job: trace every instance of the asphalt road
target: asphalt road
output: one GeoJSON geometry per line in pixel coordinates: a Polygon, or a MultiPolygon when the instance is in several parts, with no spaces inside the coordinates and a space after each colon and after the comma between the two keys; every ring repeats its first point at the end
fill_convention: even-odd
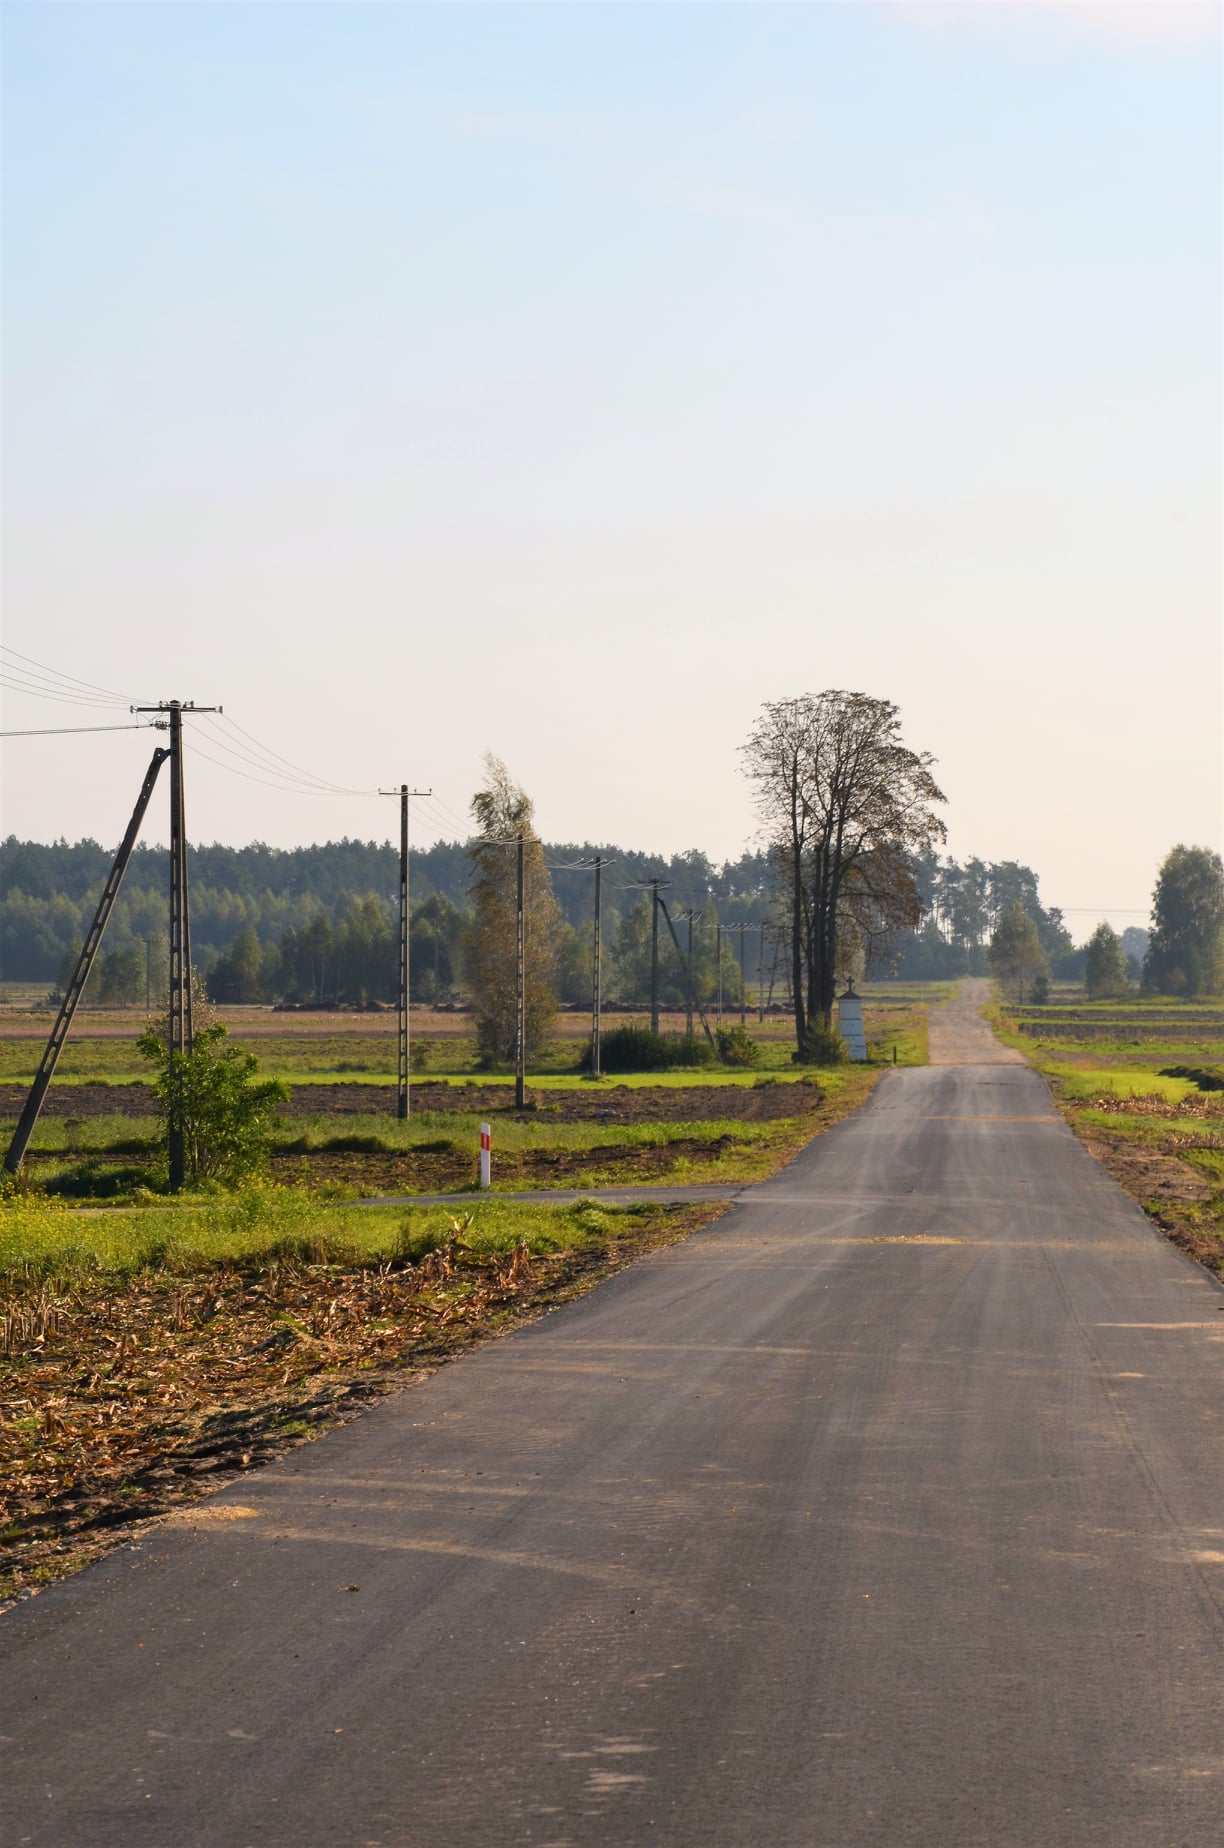
{"type": "Polygon", "coordinates": [[[349,1848],[689,1844],[698,1848],[1219,1848],[1224,1839],[1224,1292],[1156,1235],[1052,1113],[1042,1082],[1022,1066],[938,1066],[886,1075],[872,1100],[702,1234],[624,1273],[574,1305],[461,1361],[0,1620],[0,1834],[5,1842],[93,1848],[349,1848]]]}

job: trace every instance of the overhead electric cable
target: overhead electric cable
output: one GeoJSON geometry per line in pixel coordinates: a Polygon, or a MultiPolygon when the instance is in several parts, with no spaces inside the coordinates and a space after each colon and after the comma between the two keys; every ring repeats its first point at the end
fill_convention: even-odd
{"type": "Polygon", "coordinates": [[[0,738],[59,735],[78,735],[91,733],[152,729],[166,729],[164,722],[152,726],[135,723],[120,725],[59,728],[46,728],[30,730],[10,730],[0,731],[0,738]]]}
{"type": "Polygon", "coordinates": [[[42,663],[4,644],[0,644],[0,653],[8,654],[45,674],[50,674],[56,681],[66,681],[76,686],[128,703],[129,696],[84,680],[42,663]]]}
{"type": "Polygon", "coordinates": [[[115,702],[47,688],[23,679],[13,678],[15,670],[0,664],[0,684],[10,691],[58,703],[68,703],[80,708],[114,710],[123,710],[123,702],[115,702]]]}
{"type": "Polygon", "coordinates": [[[282,770],[262,756],[257,756],[229,742],[224,736],[217,735],[214,726],[207,735],[209,743],[241,762],[276,777],[281,785],[294,788],[302,792],[317,795],[355,794],[367,792],[342,791],[333,786],[310,781],[282,770]]]}
{"type": "Polygon", "coordinates": [[[264,757],[273,759],[284,768],[332,793],[364,796],[377,794],[377,789],[363,789],[344,786],[316,775],[262,743],[228,714],[224,714],[224,722],[236,731],[264,757]]]}

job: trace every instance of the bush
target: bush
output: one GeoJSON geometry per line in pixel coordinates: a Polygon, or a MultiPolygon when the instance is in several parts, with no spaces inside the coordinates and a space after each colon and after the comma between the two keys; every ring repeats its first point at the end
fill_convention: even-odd
{"type": "Polygon", "coordinates": [[[136,1042],[140,1051],[156,1068],[155,1088],[163,1124],[176,1117],[182,1128],[187,1179],[192,1186],[211,1181],[232,1185],[259,1172],[266,1162],[273,1130],[280,1125],[275,1105],[288,1099],[288,1088],[278,1080],[256,1080],[257,1057],[225,1043],[228,1029],[216,1022],[197,1030],[190,1054],[171,1053],[164,1027],[152,1024],[136,1042]]]}
{"type": "MultiPolygon", "coordinates": [[[[682,1034],[656,1034],[648,1028],[631,1025],[610,1030],[601,1040],[601,1071],[608,1073],[640,1073],[694,1066],[706,1066],[714,1063],[714,1054],[706,1040],[682,1034]]],[[[584,1063],[589,1064],[589,1050],[584,1056],[584,1063]]]]}
{"type": "Polygon", "coordinates": [[[744,1025],[737,1023],[728,1028],[723,1027],[717,1028],[716,1037],[719,1058],[722,1063],[730,1066],[746,1068],[757,1066],[760,1059],[760,1048],[748,1033],[744,1025]]]}
{"type": "Polygon", "coordinates": [[[794,1062],[825,1067],[847,1062],[849,1055],[845,1041],[835,1028],[809,1027],[805,1035],[802,1047],[794,1056],[794,1062]]]}
{"type": "Polygon", "coordinates": [[[1049,1003],[1051,990],[1050,977],[1044,973],[1039,973],[1032,978],[1030,990],[1030,1004],[1035,1005],[1045,1005],[1049,1003]]]}

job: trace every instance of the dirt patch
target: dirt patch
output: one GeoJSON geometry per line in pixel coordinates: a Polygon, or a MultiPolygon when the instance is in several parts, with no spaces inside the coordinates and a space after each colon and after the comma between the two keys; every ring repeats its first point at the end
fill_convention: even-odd
{"type": "Polygon", "coordinates": [[[1023,1055],[999,1042],[980,1010],[991,999],[990,981],[976,979],[963,981],[953,1000],[932,1008],[928,1018],[930,1064],[944,1066],[1023,1063],[1023,1055]]]}
{"type": "MultiPolygon", "coordinates": [[[[583,1149],[498,1150],[494,1159],[497,1184],[526,1189],[583,1184],[582,1177],[598,1173],[607,1184],[628,1184],[663,1173],[683,1159],[697,1166],[713,1162],[739,1144],[729,1134],[709,1139],[683,1138],[654,1146],[640,1147],[609,1145],[583,1149]]],[[[437,1193],[474,1187],[478,1179],[478,1155],[474,1144],[471,1150],[383,1155],[370,1153],[325,1150],[273,1156],[272,1177],[283,1183],[316,1187],[327,1181],[356,1186],[369,1193],[437,1193]]]]}
{"type": "MultiPolygon", "coordinates": [[[[805,1080],[745,1085],[691,1085],[682,1087],[606,1085],[571,1090],[527,1089],[531,1115],[562,1120],[606,1120],[629,1123],[652,1121],[676,1122],[717,1120],[772,1121],[804,1115],[819,1109],[824,1093],[816,1080],[805,1080]]],[[[395,1115],[396,1087],[392,1084],[319,1083],[294,1086],[282,1113],[288,1118],[377,1114],[395,1115]]],[[[87,1119],[102,1115],[154,1116],[157,1098],[149,1085],[134,1083],[121,1085],[86,1084],[49,1090],[42,1113],[58,1119],[87,1119]]],[[[508,1086],[477,1083],[452,1085],[436,1081],[419,1081],[411,1086],[414,1111],[478,1113],[489,1116],[514,1112],[513,1094],[508,1086]]],[[[0,1117],[16,1120],[25,1102],[27,1086],[0,1084],[0,1117]]]]}
{"type": "Polygon", "coordinates": [[[374,1263],[358,1267],[282,1262],[254,1274],[229,1265],[184,1276],[149,1273],[130,1279],[88,1278],[65,1289],[31,1282],[0,1300],[0,1601],[32,1593],[132,1536],[133,1527],[191,1501],[342,1421],[375,1399],[419,1379],[459,1351],[580,1293],[650,1251],[674,1242],[720,1215],[723,1206],[652,1207],[616,1216],[614,1231],[552,1256],[468,1252],[454,1242],[411,1266],[374,1263]]]}

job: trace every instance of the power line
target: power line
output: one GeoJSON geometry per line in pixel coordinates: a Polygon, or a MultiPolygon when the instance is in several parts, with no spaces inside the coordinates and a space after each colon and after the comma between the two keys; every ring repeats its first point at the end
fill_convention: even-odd
{"type": "Polygon", "coordinates": [[[53,691],[24,679],[13,679],[13,675],[18,672],[4,664],[0,668],[0,685],[6,686],[11,691],[58,703],[68,703],[78,707],[113,710],[121,708],[124,703],[74,694],[67,691],[53,691]]]}
{"type": "Polygon", "coordinates": [[[156,722],[151,726],[136,724],[124,724],[120,725],[0,731],[0,738],[59,735],[77,735],[92,733],[152,729],[166,729],[166,722],[156,722]]]}
{"type": "Polygon", "coordinates": [[[63,672],[38,661],[4,644],[0,644],[0,652],[9,655],[31,667],[39,670],[41,674],[52,676],[55,681],[64,681],[85,689],[95,694],[102,694],[129,704],[129,696],[120,694],[113,689],[108,689],[63,672]]]}

